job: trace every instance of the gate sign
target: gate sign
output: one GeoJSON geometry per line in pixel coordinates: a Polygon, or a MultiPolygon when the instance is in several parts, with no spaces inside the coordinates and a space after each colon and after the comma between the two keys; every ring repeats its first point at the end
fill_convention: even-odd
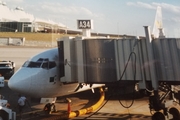
{"type": "Polygon", "coordinates": [[[92,25],[92,20],[77,20],[77,23],[78,29],[92,29],[93,27],[92,28],[93,23],[92,25]]]}

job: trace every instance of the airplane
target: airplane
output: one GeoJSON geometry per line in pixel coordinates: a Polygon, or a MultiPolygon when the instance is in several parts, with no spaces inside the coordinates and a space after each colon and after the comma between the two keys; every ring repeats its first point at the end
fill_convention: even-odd
{"type": "Polygon", "coordinates": [[[8,84],[9,88],[20,93],[24,95],[35,97],[47,98],[51,98],[70,94],[83,91],[88,90],[99,87],[104,86],[103,84],[91,84],[93,85],[88,84],[84,84],[76,82],[71,83],[67,83],[61,82],[59,75],[59,63],[58,48],[54,48],[45,51],[36,55],[25,62],[20,69],[18,69],[16,73],[9,79],[8,84]]]}

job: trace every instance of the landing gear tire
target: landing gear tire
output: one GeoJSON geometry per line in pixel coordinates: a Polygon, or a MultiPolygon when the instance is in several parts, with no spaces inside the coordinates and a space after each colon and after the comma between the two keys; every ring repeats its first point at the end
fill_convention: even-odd
{"type": "Polygon", "coordinates": [[[8,120],[8,113],[4,111],[1,110],[0,113],[0,120],[8,120]]]}
{"type": "Polygon", "coordinates": [[[51,104],[51,113],[54,112],[56,112],[56,109],[55,104],[51,104]]]}
{"type": "Polygon", "coordinates": [[[160,112],[157,112],[153,114],[152,119],[153,120],[165,120],[165,118],[164,114],[160,112]]]}
{"type": "Polygon", "coordinates": [[[179,109],[177,109],[173,107],[169,109],[169,112],[173,117],[174,118],[170,120],[180,120],[180,114],[178,110],[179,109]]]}
{"type": "Polygon", "coordinates": [[[52,112],[56,112],[56,108],[54,103],[47,103],[44,108],[45,114],[51,114],[52,112]]]}

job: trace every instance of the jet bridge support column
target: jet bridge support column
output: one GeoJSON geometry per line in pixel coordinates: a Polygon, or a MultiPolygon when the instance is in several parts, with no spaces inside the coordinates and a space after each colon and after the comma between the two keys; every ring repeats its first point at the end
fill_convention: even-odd
{"type": "Polygon", "coordinates": [[[151,80],[153,89],[156,91],[158,90],[158,85],[159,87],[158,82],[156,75],[155,67],[153,54],[152,43],[151,44],[152,40],[150,33],[150,26],[144,26],[146,38],[147,51],[149,60],[149,65],[150,75],[151,79],[150,77],[151,80]],[[151,63],[153,64],[150,64],[151,63]]]}

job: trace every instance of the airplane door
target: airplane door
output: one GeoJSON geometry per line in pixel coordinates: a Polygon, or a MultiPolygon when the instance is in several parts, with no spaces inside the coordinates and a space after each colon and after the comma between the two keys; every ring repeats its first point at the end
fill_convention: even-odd
{"type": "Polygon", "coordinates": [[[52,68],[48,71],[49,73],[48,72],[49,76],[49,84],[56,84],[57,82],[57,78],[56,71],[57,73],[56,68],[52,68]]]}
{"type": "Polygon", "coordinates": [[[53,61],[46,61],[48,62],[44,62],[42,66],[43,70],[44,68],[46,72],[45,71],[44,76],[46,76],[47,81],[45,82],[48,84],[56,84],[57,80],[57,70],[56,63],[53,61]]]}
{"type": "Polygon", "coordinates": [[[45,86],[44,89],[46,91],[46,95],[50,96],[51,95],[57,95],[57,88],[59,88],[59,85],[57,83],[57,67],[55,62],[53,61],[48,61],[47,77],[48,78],[46,82],[46,85],[43,86],[45,86]]]}

